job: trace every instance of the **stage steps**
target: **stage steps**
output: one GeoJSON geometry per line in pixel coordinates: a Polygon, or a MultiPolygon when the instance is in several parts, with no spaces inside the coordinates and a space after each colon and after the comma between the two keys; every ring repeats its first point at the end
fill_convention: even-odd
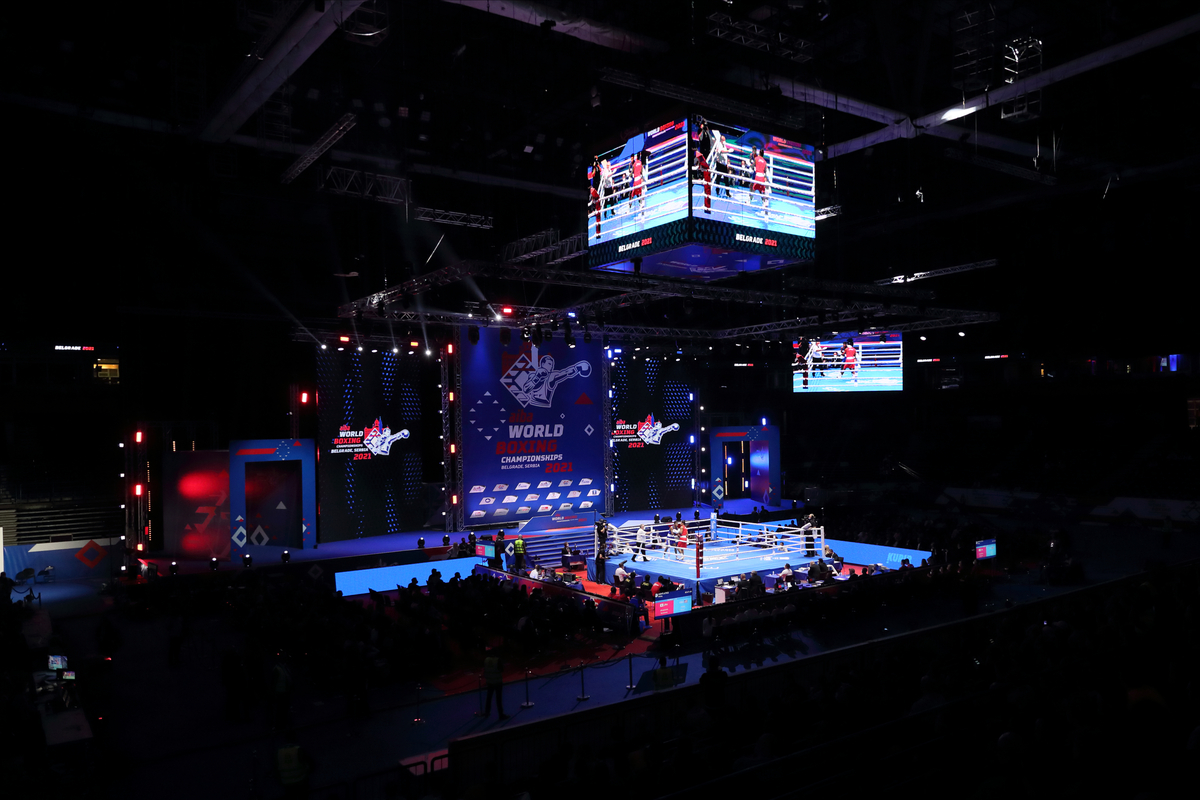
{"type": "MultiPolygon", "coordinates": [[[[586,558],[594,556],[593,532],[591,528],[581,528],[564,531],[557,531],[532,534],[525,537],[527,557],[527,563],[533,563],[534,559],[545,566],[553,566],[558,568],[561,562],[561,551],[564,543],[569,543],[574,549],[578,549],[586,558]]],[[[510,535],[506,532],[506,542],[510,535]]]]}
{"type": "Polygon", "coordinates": [[[5,542],[15,539],[15,544],[27,545],[59,541],[68,541],[110,538],[124,533],[125,513],[117,504],[110,502],[51,504],[28,504],[11,507],[11,517],[15,520],[14,531],[5,530],[5,542]]]}

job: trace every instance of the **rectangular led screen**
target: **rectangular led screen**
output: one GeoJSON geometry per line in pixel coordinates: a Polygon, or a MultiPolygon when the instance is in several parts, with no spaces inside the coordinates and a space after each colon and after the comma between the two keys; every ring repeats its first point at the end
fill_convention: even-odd
{"type": "Polygon", "coordinates": [[[692,589],[683,589],[671,592],[661,593],[654,596],[654,615],[656,619],[688,613],[692,610],[692,589]]]}
{"type": "Polygon", "coordinates": [[[902,334],[897,331],[875,331],[841,333],[826,337],[806,337],[793,342],[793,393],[821,392],[848,392],[901,391],[903,387],[903,375],[902,334]]]}
{"type": "Polygon", "coordinates": [[[778,234],[815,238],[815,187],[814,148],[763,132],[698,117],[694,132],[694,169],[691,174],[691,195],[693,215],[763,232],[740,231],[734,241],[761,245],[778,234]]]}
{"type": "Polygon", "coordinates": [[[997,554],[996,539],[988,539],[982,540],[976,542],[976,559],[981,560],[995,558],[997,554]]]}
{"type": "Polygon", "coordinates": [[[437,376],[432,359],[388,353],[335,352],[322,350],[317,352],[317,370],[320,522],[323,542],[397,533],[420,527],[426,515],[422,485],[423,471],[420,438],[428,423],[422,416],[419,387],[437,376]]]}
{"type": "Polygon", "coordinates": [[[688,217],[687,162],[688,155],[687,120],[679,119],[630,137],[623,145],[596,156],[588,170],[589,196],[588,238],[590,247],[688,217]]]}

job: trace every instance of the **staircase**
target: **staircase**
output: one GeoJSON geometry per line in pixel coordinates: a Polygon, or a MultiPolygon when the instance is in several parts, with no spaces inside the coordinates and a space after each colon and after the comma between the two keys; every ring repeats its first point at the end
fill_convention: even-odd
{"type": "MultiPolygon", "coordinates": [[[[539,563],[544,566],[551,566],[560,569],[562,545],[568,542],[573,549],[577,549],[586,557],[594,556],[594,539],[593,530],[589,527],[574,530],[529,534],[524,537],[526,544],[527,564],[539,563]]],[[[506,542],[510,540],[506,532],[506,542]]]]}
{"type": "Polygon", "coordinates": [[[115,502],[101,502],[58,504],[25,504],[0,508],[0,518],[11,521],[12,530],[3,522],[5,544],[29,545],[59,541],[86,541],[90,539],[101,539],[119,536],[124,533],[125,513],[115,502]]]}

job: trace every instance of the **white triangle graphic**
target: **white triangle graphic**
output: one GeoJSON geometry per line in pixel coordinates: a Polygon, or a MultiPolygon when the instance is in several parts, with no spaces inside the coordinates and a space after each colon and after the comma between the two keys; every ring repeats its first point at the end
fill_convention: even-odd
{"type": "Polygon", "coordinates": [[[478,400],[480,401],[477,401],[477,404],[482,405],[482,400],[478,400]]]}
{"type": "Polygon", "coordinates": [[[490,391],[485,391],[484,397],[485,396],[491,396],[490,391]]]}
{"type": "Polygon", "coordinates": [[[482,432],[483,429],[481,428],[477,428],[477,429],[478,432],[482,432]]]}
{"type": "Polygon", "coordinates": [[[286,510],[286,506],[285,505],[282,501],[280,501],[276,508],[277,510],[282,509],[286,510]]]}
{"type": "Polygon", "coordinates": [[[235,519],[235,521],[242,521],[245,519],[240,515],[238,515],[235,519]]]}
{"type": "Polygon", "coordinates": [[[485,440],[489,440],[493,437],[490,435],[485,435],[485,440]]]}

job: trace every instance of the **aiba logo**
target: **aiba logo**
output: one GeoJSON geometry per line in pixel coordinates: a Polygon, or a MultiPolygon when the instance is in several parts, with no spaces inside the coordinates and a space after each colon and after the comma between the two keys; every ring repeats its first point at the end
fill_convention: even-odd
{"type": "Polygon", "coordinates": [[[540,481],[537,488],[542,489],[548,488],[552,485],[551,481],[542,480],[544,481],[540,481]]]}
{"type": "Polygon", "coordinates": [[[481,493],[485,491],[485,487],[481,485],[473,485],[469,491],[469,493],[481,493]]]}
{"type": "Polygon", "coordinates": [[[507,491],[509,487],[507,484],[497,484],[492,491],[496,492],[507,491]]]}
{"type": "Polygon", "coordinates": [[[568,479],[564,479],[559,482],[559,487],[568,487],[572,485],[572,480],[568,479]]]}

